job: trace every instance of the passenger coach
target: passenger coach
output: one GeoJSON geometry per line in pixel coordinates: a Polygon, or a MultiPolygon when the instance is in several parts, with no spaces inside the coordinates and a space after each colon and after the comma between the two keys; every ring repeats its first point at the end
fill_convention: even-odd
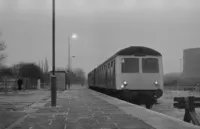
{"type": "Polygon", "coordinates": [[[105,92],[114,93],[137,104],[145,104],[147,108],[151,108],[157,99],[161,97],[163,93],[162,88],[163,90],[163,67],[162,54],[157,51],[150,48],[145,47],[141,46],[133,46],[126,48],[119,51],[99,66],[93,70],[88,74],[88,84],[90,88],[100,90],[105,92]]]}

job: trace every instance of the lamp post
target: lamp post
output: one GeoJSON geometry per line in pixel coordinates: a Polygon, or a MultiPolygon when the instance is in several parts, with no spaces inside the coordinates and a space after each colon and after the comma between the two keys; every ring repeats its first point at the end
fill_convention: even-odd
{"type": "Polygon", "coordinates": [[[72,70],[71,69],[71,58],[70,60],[71,56],[70,53],[71,55],[70,50],[71,52],[70,48],[71,50],[70,45],[71,38],[74,39],[78,38],[77,37],[77,35],[76,34],[72,34],[72,35],[68,37],[68,71],[72,70]]]}
{"type": "MultiPolygon", "coordinates": [[[[73,34],[72,35],[68,37],[68,72],[70,75],[71,69],[71,56],[70,53],[71,55],[70,50],[70,42],[71,38],[74,39],[78,38],[77,37],[77,35],[75,33],[73,34]]],[[[70,82],[70,76],[68,76],[69,81],[68,79],[69,82],[70,82]]],[[[67,84],[69,84],[69,88],[70,87],[70,83],[67,84]]]]}
{"type": "Polygon", "coordinates": [[[179,59],[180,63],[180,73],[179,78],[177,84],[177,88],[178,96],[180,96],[180,92],[178,90],[180,87],[181,81],[181,77],[182,73],[181,75],[182,71],[182,59],[179,59]]]}
{"type": "Polygon", "coordinates": [[[56,106],[56,100],[57,94],[56,96],[57,91],[56,84],[55,67],[55,0],[52,0],[52,69],[51,84],[51,105],[52,107],[56,106]]]}
{"type": "Polygon", "coordinates": [[[72,70],[73,69],[72,67],[73,65],[73,61],[72,63],[73,59],[74,57],[75,59],[75,56],[71,56],[71,60],[70,64],[71,62],[70,66],[72,70]]]}

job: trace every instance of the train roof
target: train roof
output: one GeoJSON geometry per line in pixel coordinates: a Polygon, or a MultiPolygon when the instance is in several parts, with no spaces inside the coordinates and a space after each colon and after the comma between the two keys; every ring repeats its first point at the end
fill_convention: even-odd
{"type": "Polygon", "coordinates": [[[147,47],[139,46],[131,46],[126,48],[125,48],[117,52],[115,55],[128,55],[143,56],[147,55],[156,56],[162,56],[161,53],[160,53],[157,51],[153,49],[147,47]]]}

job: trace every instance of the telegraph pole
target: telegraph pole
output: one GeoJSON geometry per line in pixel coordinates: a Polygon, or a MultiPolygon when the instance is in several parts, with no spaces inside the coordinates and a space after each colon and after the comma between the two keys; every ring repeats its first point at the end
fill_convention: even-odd
{"type": "Polygon", "coordinates": [[[52,107],[56,106],[56,101],[57,93],[56,95],[57,91],[56,84],[55,67],[55,0],[52,0],[52,69],[51,84],[51,105],[52,107]]]}

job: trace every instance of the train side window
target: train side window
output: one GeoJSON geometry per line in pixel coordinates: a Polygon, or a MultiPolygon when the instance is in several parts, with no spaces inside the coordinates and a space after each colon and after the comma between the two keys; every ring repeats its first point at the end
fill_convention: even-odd
{"type": "Polygon", "coordinates": [[[121,63],[122,63],[121,67],[122,65],[122,73],[139,73],[139,59],[137,58],[123,58],[121,63]]]}
{"type": "Polygon", "coordinates": [[[113,62],[113,67],[114,71],[113,74],[115,74],[115,59],[113,62]]]}
{"type": "Polygon", "coordinates": [[[111,64],[111,73],[110,73],[112,78],[113,78],[113,74],[114,68],[113,70],[114,65],[114,61],[112,61],[111,64]]]}
{"type": "Polygon", "coordinates": [[[142,72],[145,73],[158,73],[159,71],[159,66],[158,59],[156,58],[143,58],[142,61],[142,72]]]}

